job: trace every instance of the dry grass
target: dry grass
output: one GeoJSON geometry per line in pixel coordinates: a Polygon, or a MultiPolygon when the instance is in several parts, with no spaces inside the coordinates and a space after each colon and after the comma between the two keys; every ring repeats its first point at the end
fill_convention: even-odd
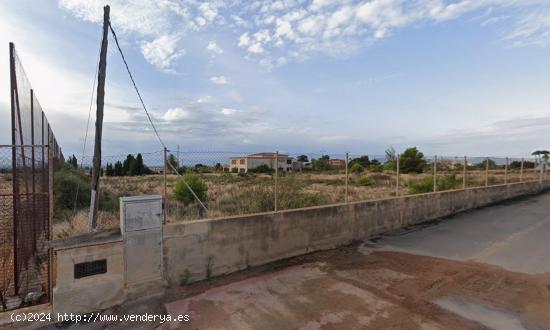
{"type": "Polygon", "coordinates": [[[8,173],[0,173],[0,195],[7,195],[12,193],[12,175],[8,173]]]}
{"type": "MultiPolygon", "coordinates": [[[[168,198],[166,212],[166,222],[174,222],[209,217],[220,217],[270,211],[274,209],[274,178],[267,174],[253,174],[243,176],[231,173],[208,173],[200,175],[208,187],[207,198],[208,216],[196,204],[186,205],[171,198],[178,178],[176,175],[168,175],[166,186],[168,198]]],[[[279,210],[302,207],[324,205],[344,202],[345,188],[345,172],[335,173],[320,173],[308,172],[283,174],[279,180],[279,210]]],[[[360,174],[349,174],[348,201],[358,201],[380,199],[395,196],[396,174],[387,171],[382,173],[365,172],[360,174]]],[[[160,175],[130,177],[102,177],[101,182],[102,190],[116,197],[142,195],[164,195],[164,177],[160,175]]],[[[54,238],[70,236],[86,232],[88,210],[82,210],[54,224],[54,238]]],[[[100,230],[119,227],[118,210],[100,211],[98,223],[100,230]]],[[[421,174],[401,174],[400,179],[400,195],[406,195],[410,192],[407,187],[413,181],[434,179],[431,173],[421,174]]],[[[480,187],[485,185],[485,170],[476,171],[470,170],[467,175],[467,187],[480,187]]],[[[504,170],[492,170],[489,174],[489,185],[504,183],[504,170]]],[[[531,170],[523,174],[523,181],[538,180],[539,174],[531,170]]],[[[509,171],[508,182],[519,182],[519,171],[509,171]]],[[[454,174],[460,183],[455,189],[462,188],[462,173],[459,171],[454,174]]],[[[451,171],[438,174],[438,179],[450,175],[451,171]]]]}
{"type": "MultiPolygon", "coordinates": [[[[53,239],[57,239],[82,234],[87,232],[88,224],[88,210],[81,210],[64,220],[54,223],[52,230],[53,232],[53,239]]],[[[98,230],[107,229],[119,228],[119,217],[118,213],[101,211],[98,214],[98,230]]]]}

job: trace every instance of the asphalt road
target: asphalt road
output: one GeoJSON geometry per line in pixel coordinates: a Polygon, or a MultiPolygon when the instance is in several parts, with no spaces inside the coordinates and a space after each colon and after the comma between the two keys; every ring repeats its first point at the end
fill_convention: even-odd
{"type": "Polygon", "coordinates": [[[548,193],[464,213],[432,223],[397,231],[364,244],[311,254],[289,260],[258,273],[247,274],[247,271],[215,279],[213,283],[197,283],[173,292],[165,307],[169,314],[191,314],[190,324],[163,324],[162,329],[181,328],[295,329],[485,329],[511,330],[522,329],[550,329],[550,193],[548,193]]]}
{"type": "Polygon", "coordinates": [[[429,225],[416,227],[396,232],[382,238],[376,242],[383,249],[444,258],[463,261],[473,261],[500,266],[511,271],[533,274],[539,274],[550,273],[550,192],[541,195],[530,197],[460,214],[429,225]]]}

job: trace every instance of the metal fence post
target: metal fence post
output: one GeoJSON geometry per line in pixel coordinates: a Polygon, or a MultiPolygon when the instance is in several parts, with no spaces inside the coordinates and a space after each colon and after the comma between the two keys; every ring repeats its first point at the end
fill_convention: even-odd
{"type": "Polygon", "coordinates": [[[36,197],[36,176],[35,161],[36,163],[35,154],[35,137],[34,98],[34,93],[33,89],[30,89],[30,117],[31,139],[31,178],[32,182],[31,186],[32,202],[32,215],[33,219],[31,228],[32,228],[33,245],[32,243],[33,253],[35,253],[36,249],[37,227],[36,220],[40,215],[37,214],[36,197]]]}
{"type": "Polygon", "coordinates": [[[437,190],[437,155],[434,156],[433,169],[433,191],[436,192],[437,190]]]}
{"type": "Polygon", "coordinates": [[[489,158],[486,159],[486,163],[485,180],[485,187],[488,187],[488,181],[489,165],[489,158]]]}
{"type": "Polygon", "coordinates": [[[467,183],[467,156],[464,156],[463,171],[463,189],[466,189],[467,183]]]}
{"type": "Polygon", "coordinates": [[[523,180],[523,176],[524,164],[524,158],[521,159],[520,172],[520,182],[524,181],[523,180]]]}
{"type": "Polygon", "coordinates": [[[537,163],[538,165],[539,161],[537,157],[535,157],[534,160],[534,179],[535,181],[537,177],[537,173],[539,170],[537,168],[537,163]]]}
{"type": "Polygon", "coordinates": [[[505,168],[505,179],[504,177],[505,184],[508,184],[508,171],[509,163],[509,159],[510,158],[506,157],[505,168]]]}
{"type": "Polygon", "coordinates": [[[163,152],[164,163],[163,178],[164,182],[163,183],[164,187],[163,188],[164,197],[163,195],[164,202],[163,200],[164,208],[164,213],[163,211],[164,217],[164,222],[166,222],[167,202],[167,174],[168,166],[167,161],[168,163],[167,151],[168,151],[166,147],[164,147],[163,152]]]}
{"type": "Polygon", "coordinates": [[[349,171],[348,167],[349,163],[349,154],[350,153],[346,152],[345,167],[345,203],[348,203],[348,189],[349,175],[349,171]]]}
{"type": "Polygon", "coordinates": [[[277,150],[275,153],[275,182],[274,201],[274,211],[277,212],[278,210],[278,167],[279,169],[278,163],[278,159],[279,153],[277,150]]]}
{"type": "MultiPolygon", "coordinates": [[[[54,155],[52,145],[53,147],[53,135],[51,132],[50,125],[48,124],[47,132],[48,140],[48,201],[49,211],[48,218],[48,240],[52,240],[54,209],[54,191],[53,187],[54,183],[54,155]]],[[[51,294],[53,286],[53,270],[51,264],[53,260],[53,249],[50,248],[48,251],[48,281],[49,287],[48,289],[49,299],[52,299],[51,294]]]]}
{"type": "Polygon", "coordinates": [[[545,167],[545,163],[543,163],[543,160],[541,156],[540,161],[540,168],[539,183],[541,183],[542,185],[543,178],[545,167]]]}
{"type": "Polygon", "coordinates": [[[396,156],[396,196],[399,196],[399,188],[400,182],[399,178],[400,174],[400,156],[398,153],[396,156]]]}

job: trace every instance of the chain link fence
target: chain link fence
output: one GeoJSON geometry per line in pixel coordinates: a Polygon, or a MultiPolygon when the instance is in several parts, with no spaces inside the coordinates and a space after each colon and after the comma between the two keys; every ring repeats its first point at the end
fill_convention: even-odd
{"type": "MultiPolygon", "coordinates": [[[[118,228],[118,197],[149,194],[166,195],[166,222],[173,222],[206,218],[231,216],[385,198],[389,197],[539,180],[546,175],[546,171],[541,171],[541,160],[532,157],[518,158],[494,157],[427,156],[401,154],[388,155],[336,153],[295,153],[275,152],[178,151],[174,150],[111,156],[102,157],[101,198],[98,228],[118,228]]],[[[87,231],[89,192],[85,189],[78,194],[82,207],[54,225],[54,234],[60,237],[87,231]]],[[[79,172],[89,180],[92,157],[83,157],[76,166],[79,172]]]]}
{"type": "Polygon", "coordinates": [[[50,200],[54,168],[62,161],[63,157],[49,123],[28,80],[13,44],[10,44],[10,58],[12,143],[8,145],[0,145],[0,310],[6,310],[48,302],[51,288],[50,280],[51,260],[47,242],[51,239],[50,216],[50,200]]]}

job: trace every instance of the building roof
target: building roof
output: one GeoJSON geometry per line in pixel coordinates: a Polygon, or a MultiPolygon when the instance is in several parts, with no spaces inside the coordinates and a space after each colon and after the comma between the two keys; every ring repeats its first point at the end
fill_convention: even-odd
{"type": "MultiPolygon", "coordinates": [[[[260,159],[274,159],[276,154],[273,152],[262,152],[260,153],[250,154],[250,155],[238,157],[228,157],[231,159],[253,158],[260,159]]],[[[279,159],[286,159],[290,157],[286,154],[283,154],[279,153],[278,156],[279,159]]]]}

